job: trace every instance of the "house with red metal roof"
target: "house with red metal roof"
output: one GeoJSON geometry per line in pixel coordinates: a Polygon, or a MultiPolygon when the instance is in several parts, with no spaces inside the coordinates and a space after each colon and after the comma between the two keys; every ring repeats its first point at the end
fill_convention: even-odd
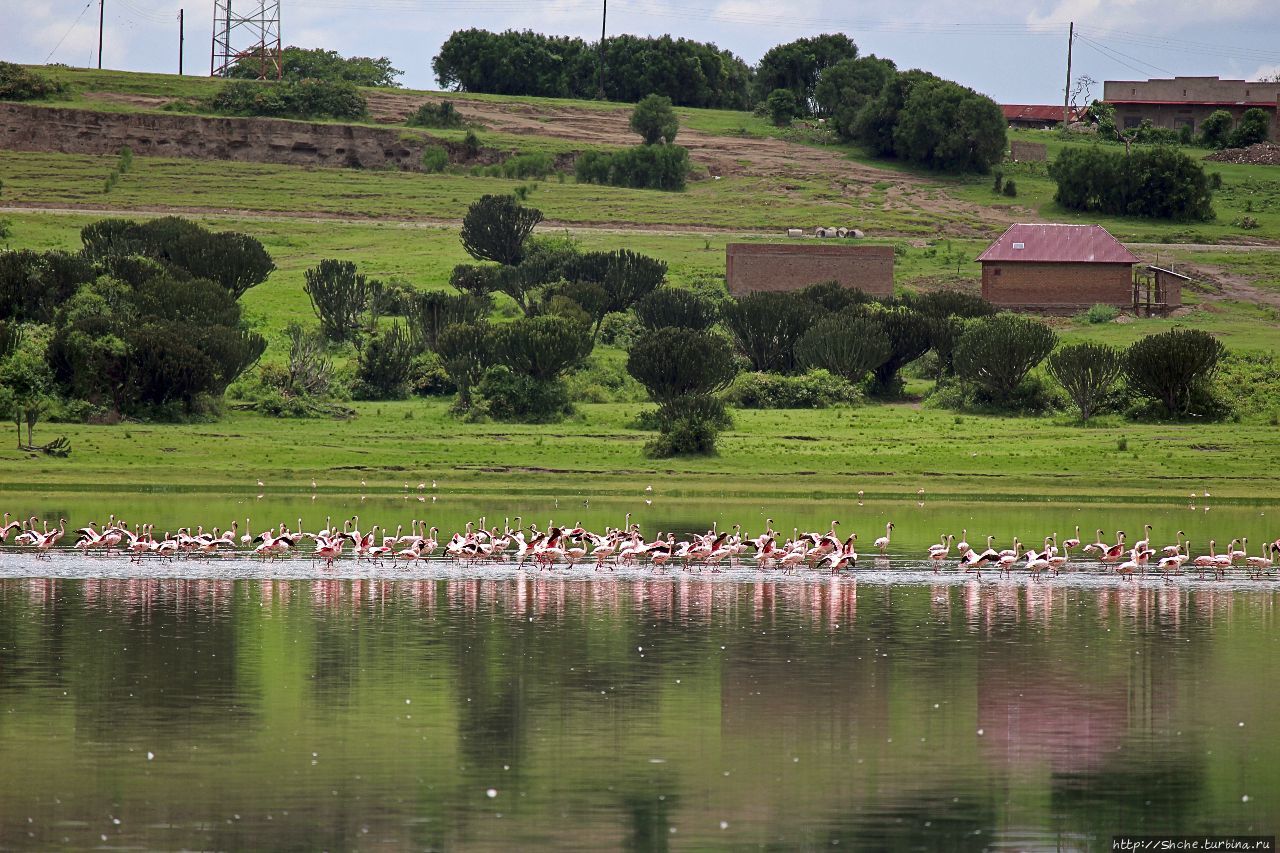
{"type": "Polygon", "coordinates": [[[1133,266],[1141,261],[1100,225],[1050,224],[1013,224],[975,260],[982,264],[982,297],[1000,308],[1048,313],[1076,313],[1096,304],[1105,304],[1123,308],[1133,308],[1135,296],[1133,266]]]}
{"type": "MultiPolygon", "coordinates": [[[[1002,104],[1001,109],[1004,117],[1009,126],[1015,128],[1044,129],[1061,125],[1065,112],[1061,105],[1032,105],[1002,104]]],[[[1075,107],[1070,107],[1067,112],[1071,121],[1079,121],[1083,109],[1075,107]]]]}

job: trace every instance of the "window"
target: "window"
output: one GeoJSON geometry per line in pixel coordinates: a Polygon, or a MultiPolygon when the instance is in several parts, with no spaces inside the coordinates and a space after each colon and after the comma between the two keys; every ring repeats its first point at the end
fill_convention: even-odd
{"type": "Polygon", "coordinates": [[[1184,98],[1187,97],[1187,90],[1183,88],[1182,95],[1184,98]]]}
{"type": "Polygon", "coordinates": [[[1131,88],[1131,96],[1136,96],[1136,88],[1131,88]]]}
{"type": "Polygon", "coordinates": [[[992,276],[1001,276],[1001,268],[997,267],[992,267],[992,276]]]}
{"type": "Polygon", "coordinates": [[[1139,127],[1141,123],[1141,118],[1137,116],[1126,116],[1124,119],[1124,129],[1131,129],[1139,127]]]}

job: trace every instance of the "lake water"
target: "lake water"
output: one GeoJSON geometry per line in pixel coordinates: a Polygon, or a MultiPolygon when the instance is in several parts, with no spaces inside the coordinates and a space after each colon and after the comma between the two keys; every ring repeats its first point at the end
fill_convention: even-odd
{"type": "MultiPolygon", "coordinates": [[[[1154,524],[1161,543],[1179,529],[1196,538],[1275,537],[1274,506],[991,505],[957,503],[769,506],[747,501],[698,504],[658,501],[635,512],[649,532],[731,524],[823,527],[839,517],[869,544],[890,516],[897,527],[889,561],[864,560],[856,572],[837,578],[728,569],[720,574],[589,569],[519,572],[509,565],[384,567],[268,565],[237,559],[130,566],[126,560],[57,555],[43,564],[8,549],[0,555],[0,813],[0,847],[511,849],[1105,849],[1118,833],[1274,833],[1280,820],[1280,641],[1275,580],[1118,579],[1090,569],[1041,580],[933,575],[918,555],[941,532],[1033,537],[1154,524]]],[[[400,496],[319,508],[304,498],[98,497],[5,496],[12,511],[84,521],[114,512],[133,522],[226,524],[246,514],[279,521],[358,512],[394,527],[417,515],[448,529],[478,515],[483,502],[451,497],[421,510],[400,496]]],[[[608,524],[632,506],[600,502],[558,508],[551,498],[523,514],[608,524]]]]}

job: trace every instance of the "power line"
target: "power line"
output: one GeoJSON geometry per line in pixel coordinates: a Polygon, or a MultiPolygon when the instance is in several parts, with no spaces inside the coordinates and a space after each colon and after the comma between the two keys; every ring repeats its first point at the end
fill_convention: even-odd
{"type": "Polygon", "coordinates": [[[1096,43],[1077,35],[1077,38],[1104,58],[1109,59],[1134,71],[1139,74],[1145,75],[1149,73],[1140,68],[1127,62],[1118,56],[1110,54],[1102,47],[1096,43]]]}
{"type": "Polygon", "coordinates": [[[1097,41],[1081,35],[1077,34],[1078,38],[1106,55],[1110,54],[1115,61],[1121,61],[1118,57],[1123,57],[1138,63],[1156,71],[1168,74],[1172,76],[1177,76],[1175,72],[1169,70],[1145,61],[1137,57],[1122,52],[1106,46],[1097,41]]]}
{"type": "Polygon", "coordinates": [[[43,61],[45,65],[65,40],[68,35],[72,32],[79,23],[92,4],[94,0],[89,0],[81,11],[80,14],[55,45],[43,61]]]}

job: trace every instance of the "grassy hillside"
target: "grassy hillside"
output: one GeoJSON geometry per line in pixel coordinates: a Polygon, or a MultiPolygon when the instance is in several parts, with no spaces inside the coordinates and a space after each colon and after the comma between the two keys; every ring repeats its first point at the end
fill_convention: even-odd
{"type": "MultiPolygon", "coordinates": [[[[706,174],[682,194],[577,185],[570,175],[529,182],[474,176],[462,170],[431,174],[138,157],[109,194],[102,187],[117,158],[0,151],[0,217],[10,222],[9,247],[76,249],[80,227],[104,215],[150,216],[172,211],[260,237],[278,265],[270,279],[244,296],[247,319],[270,340],[267,360],[281,359],[284,325],[312,316],[302,272],[327,257],[355,261],[367,275],[427,289],[445,287],[451,267],[467,260],[458,240],[457,221],[476,197],[524,188],[548,219],[543,232],[570,231],[586,249],[630,248],[665,260],[676,285],[721,280],[727,241],[777,239],[788,225],[851,224],[867,230],[868,240],[896,246],[895,278],[901,288],[978,287],[977,253],[1008,223],[1016,221],[1100,221],[1147,259],[1176,263],[1199,280],[1183,294],[1189,309],[1173,319],[1137,319],[1094,325],[1075,317],[1050,320],[1063,339],[1122,343],[1180,324],[1219,334],[1231,349],[1274,353],[1280,340],[1280,169],[1212,164],[1223,179],[1214,223],[1192,225],[1078,216],[1057,208],[1043,164],[1005,166],[1020,189],[1015,200],[992,193],[990,176],[946,177],[867,158],[854,147],[819,143],[814,129],[779,130],[751,113],[681,109],[682,136],[704,167],[724,171],[719,181],[706,174]],[[1245,214],[1259,221],[1257,230],[1238,227],[1245,214]]],[[[34,482],[64,486],[96,482],[218,489],[245,480],[247,470],[288,488],[319,477],[341,486],[368,471],[396,480],[401,469],[452,477],[470,490],[553,490],[571,470],[583,488],[609,491],[619,469],[665,478],[693,492],[849,493],[865,485],[911,495],[919,485],[960,494],[1091,495],[1105,474],[1109,493],[1174,497],[1187,481],[1214,481],[1216,495],[1269,495],[1265,472],[1274,470],[1277,400],[1242,412],[1243,424],[1143,426],[1112,419],[1081,429],[1065,417],[1031,419],[970,416],[910,405],[877,405],[829,411],[740,412],[718,458],[651,463],[640,454],[648,434],[626,428],[639,403],[584,404],[571,422],[549,427],[463,424],[440,401],[358,405],[356,422],[281,422],[235,412],[216,425],[47,425],[46,435],[68,433],[77,450],[68,461],[26,457],[0,438],[0,489],[34,482]]],[[[516,150],[572,151],[612,144],[595,126],[624,127],[628,105],[450,93],[493,124],[480,131],[483,141],[516,150]]],[[[66,106],[153,111],[168,99],[205,97],[219,84],[204,78],[61,69],[74,88],[66,106]]],[[[624,353],[601,345],[596,369],[619,372],[624,353]]],[[[1070,142],[1050,133],[1020,132],[1014,138],[1047,142],[1052,156],[1070,142]]],[[[423,99],[432,95],[398,90],[392,96],[423,99]]],[[[498,314],[515,312],[500,296],[498,314]]]]}

